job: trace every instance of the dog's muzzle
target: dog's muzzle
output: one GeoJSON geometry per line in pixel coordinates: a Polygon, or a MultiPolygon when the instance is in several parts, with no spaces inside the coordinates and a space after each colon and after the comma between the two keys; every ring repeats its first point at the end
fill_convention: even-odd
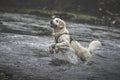
{"type": "Polygon", "coordinates": [[[54,24],[52,20],[50,22],[50,27],[53,28],[57,28],[57,25],[54,24]]]}

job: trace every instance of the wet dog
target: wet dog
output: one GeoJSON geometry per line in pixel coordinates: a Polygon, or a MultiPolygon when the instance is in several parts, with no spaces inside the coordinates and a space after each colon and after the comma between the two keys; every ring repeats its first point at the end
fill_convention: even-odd
{"type": "Polygon", "coordinates": [[[61,20],[63,19],[57,18],[55,18],[51,20],[50,23],[50,27],[53,28],[53,32],[52,34],[55,40],[55,43],[49,46],[49,49],[51,53],[58,53],[60,52],[64,55],[65,59],[73,63],[75,62],[76,63],[78,62],[77,58],[79,58],[83,61],[89,61],[89,60],[92,56],[92,52],[97,48],[95,47],[101,46],[101,42],[97,40],[93,41],[90,43],[88,48],[83,47],[78,41],[72,39],[70,35],[68,30],[67,30],[65,21],[61,20]]]}

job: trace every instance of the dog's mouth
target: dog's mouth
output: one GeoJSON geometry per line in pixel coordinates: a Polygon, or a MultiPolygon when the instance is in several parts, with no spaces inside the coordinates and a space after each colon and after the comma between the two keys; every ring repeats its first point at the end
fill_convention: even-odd
{"type": "Polygon", "coordinates": [[[53,21],[50,21],[50,27],[53,28],[57,28],[57,25],[54,24],[53,21]]]}

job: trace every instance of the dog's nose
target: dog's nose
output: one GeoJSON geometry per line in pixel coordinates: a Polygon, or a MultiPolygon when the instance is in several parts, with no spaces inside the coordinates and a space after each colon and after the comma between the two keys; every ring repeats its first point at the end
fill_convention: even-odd
{"type": "Polygon", "coordinates": [[[53,21],[51,19],[50,24],[53,24],[53,21]]]}

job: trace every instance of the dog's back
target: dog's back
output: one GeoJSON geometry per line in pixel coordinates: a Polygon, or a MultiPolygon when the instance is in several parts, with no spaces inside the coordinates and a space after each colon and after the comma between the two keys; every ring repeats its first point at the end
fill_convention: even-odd
{"type": "Polygon", "coordinates": [[[92,55],[92,52],[97,48],[95,47],[101,46],[101,42],[97,40],[95,41],[93,41],[90,43],[88,48],[86,48],[82,46],[81,45],[80,43],[76,41],[72,41],[71,43],[71,47],[75,50],[75,54],[83,61],[87,61],[92,55]]]}

